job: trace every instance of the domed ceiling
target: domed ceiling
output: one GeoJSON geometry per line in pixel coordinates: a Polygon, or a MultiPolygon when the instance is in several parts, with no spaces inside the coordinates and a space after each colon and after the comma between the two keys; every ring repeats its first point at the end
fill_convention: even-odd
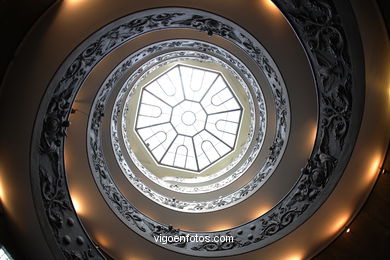
{"type": "MultiPolygon", "coordinates": [[[[309,236],[314,236],[309,252],[316,252],[347,223],[347,216],[336,232],[320,238],[307,230],[314,228],[321,230],[322,223],[313,221],[315,215],[338,213],[326,207],[332,199],[354,153],[355,142],[359,145],[359,130],[364,119],[366,73],[359,30],[349,2],[323,1],[265,1],[240,3],[240,13],[233,12],[238,3],[229,3],[219,11],[218,3],[199,2],[175,7],[158,5],[153,2],[129,8],[121,0],[115,10],[98,11],[109,15],[85,35],[77,36],[78,45],[65,56],[52,76],[40,103],[34,126],[31,148],[31,182],[34,202],[39,212],[38,218],[49,245],[56,256],[72,259],[126,259],[125,255],[137,255],[151,245],[151,258],[161,255],[170,259],[190,259],[194,257],[246,256],[256,258],[260,255],[282,260],[284,253],[278,247],[290,252],[297,244],[285,242],[295,238],[301,243],[309,236]],[[258,17],[244,15],[253,12],[255,6],[258,17]],[[306,227],[306,232],[298,233],[306,227]]],[[[90,23],[100,15],[91,14],[90,23]]],[[[306,256],[298,253],[298,259],[306,256]]]]}

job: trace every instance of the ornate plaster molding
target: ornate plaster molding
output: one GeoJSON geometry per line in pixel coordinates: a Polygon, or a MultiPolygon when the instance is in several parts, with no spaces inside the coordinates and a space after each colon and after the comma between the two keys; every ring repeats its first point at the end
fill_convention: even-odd
{"type": "MultiPolygon", "coordinates": [[[[280,238],[293,230],[313,214],[321,205],[330,193],[340,177],[349,158],[357,133],[355,126],[360,124],[364,90],[361,82],[362,76],[357,76],[352,70],[353,65],[358,73],[364,71],[360,65],[353,64],[352,54],[361,57],[361,48],[351,48],[343,22],[338,12],[343,12],[343,7],[339,8],[330,0],[301,1],[275,1],[294,28],[304,47],[311,62],[316,79],[320,112],[318,130],[315,146],[306,166],[302,169],[300,177],[293,189],[278,205],[262,216],[242,226],[220,232],[206,233],[211,236],[224,235],[232,235],[236,238],[233,243],[202,243],[168,244],[167,248],[187,254],[202,256],[218,256],[244,253],[264,246],[280,238]]],[[[263,66],[275,87],[280,86],[276,72],[269,64],[270,58],[259,49],[254,38],[234,26],[231,22],[206,12],[183,8],[161,8],[137,13],[118,20],[95,33],[76,49],[67,59],[53,78],[42,101],[35,125],[31,150],[31,176],[37,210],[44,213],[39,217],[49,243],[57,256],[81,259],[104,258],[95,247],[82,226],[72,205],[66,183],[63,161],[63,144],[69,122],[68,118],[73,100],[89,71],[108,53],[125,42],[143,33],[163,28],[185,28],[194,29],[221,36],[243,47],[252,58],[263,66]]],[[[138,233],[147,234],[152,239],[152,235],[184,235],[188,232],[175,229],[171,226],[162,225],[143,217],[111,189],[111,200],[116,202],[117,211],[126,211],[127,221],[131,221],[138,233]]],[[[271,153],[276,153],[278,145],[276,143],[271,153]]],[[[104,178],[105,173],[97,169],[104,178]]],[[[354,24],[353,18],[348,21],[354,24]]]]}
{"type": "MultiPolygon", "coordinates": [[[[152,66],[155,62],[159,61],[164,64],[166,58],[168,63],[173,58],[177,57],[197,54],[202,55],[201,53],[187,50],[195,47],[206,50],[209,54],[218,51],[225,55],[224,57],[236,62],[238,66],[245,74],[253,89],[259,110],[260,119],[258,123],[260,131],[257,132],[255,138],[255,144],[245,161],[231,177],[226,180],[230,182],[241,176],[244,171],[251,165],[260,149],[263,136],[265,127],[265,106],[261,91],[254,78],[248,70],[232,57],[222,50],[218,48],[213,47],[209,44],[184,40],[174,40],[155,44],[151,46],[141,50],[123,61],[111,74],[106,80],[99,92],[93,105],[88,131],[88,148],[90,156],[91,167],[95,172],[102,171],[106,172],[104,179],[98,174],[94,174],[95,179],[104,197],[109,195],[105,186],[107,182],[114,183],[110,176],[109,170],[105,162],[104,155],[101,147],[100,132],[101,118],[97,110],[104,110],[108,96],[110,95],[112,88],[115,83],[131,66],[123,66],[123,64],[133,64],[134,60],[139,60],[139,57],[147,57],[155,52],[150,50],[169,50],[169,46],[173,46],[176,48],[183,48],[183,50],[174,52],[163,58],[159,56],[149,61],[135,72],[131,75],[124,88],[122,88],[116,100],[112,117],[111,132],[112,136],[113,148],[116,158],[123,171],[134,186],[141,192],[158,203],[170,208],[182,211],[191,212],[203,212],[220,209],[236,204],[249,196],[258,190],[275,169],[284,151],[283,147],[276,152],[270,155],[258,172],[251,181],[238,190],[231,194],[212,201],[198,202],[185,202],[156,193],[138,179],[127,164],[120,146],[118,127],[122,100],[134,82],[144,70],[141,68],[152,66]]],[[[286,118],[289,114],[288,102],[284,102],[283,107],[277,107],[276,111],[286,111],[287,113],[278,113],[285,115],[281,117],[276,116],[277,120],[277,125],[274,142],[281,144],[287,144],[288,122],[286,118]]],[[[288,100],[288,96],[282,96],[282,100],[288,100]]],[[[278,92],[274,91],[275,98],[278,98],[278,92]]],[[[127,150],[130,150],[130,144],[126,143],[127,150]]],[[[115,188],[117,193],[120,194],[119,188],[115,188]]],[[[108,197],[108,204],[112,203],[108,197]]],[[[142,168],[142,165],[138,165],[137,168],[142,168]]],[[[132,160],[137,164],[137,159],[132,160]]],[[[287,94],[287,91],[282,92],[287,94]]]]}

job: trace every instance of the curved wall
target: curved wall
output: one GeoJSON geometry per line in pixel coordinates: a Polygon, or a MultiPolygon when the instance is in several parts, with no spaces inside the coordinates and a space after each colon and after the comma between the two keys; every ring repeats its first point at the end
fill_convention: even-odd
{"type": "MultiPolygon", "coordinates": [[[[161,1],[137,1],[129,5],[127,1],[117,1],[115,5],[108,5],[103,1],[68,1],[56,3],[37,23],[26,38],[2,85],[0,108],[1,127],[0,146],[0,184],[2,191],[1,199],[7,216],[12,223],[27,255],[50,259],[51,253],[46,242],[39,223],[32,198],[29,172],[30,166],[30,140],[36,114],[46,88],[57,69],[70,52],[81,42],[95,31],[111,21],[138,10],[161,6],[161,1]]],[[[363,43],[366,74],[366,90],[364,114],[357,142],[347,168],[330,197],[312,217],[293,232],[267,247],[245,254],[248,259],[293,259],[308,258],[316,254],[342,231],[364,202],[376,179],[389,140],[390,110],[390,75],[387,75],[390,67],[390,47],[380,15],[373,2],[352,1],[363,43]]],[[[294,73],[290,67],[297,67],[295,56],[305,57],[303,53],[296,53],[285,47],[286,42],[296,43],[296,38],[278,11],[264,1],[248,1],[244,8],[236,1],[194,1],[186,1],[185,6],[207,10],[231,19],[259,38],[265,47],[278,49],[272,54],[277,64],[291,63],[280,67],[281,72],[293,78],[294,73]],[[259,32],[257,22],[264,17],[275,22],[264,25],[264,32],[259,32]],[[278,44],[270,40],[286,37],[278,44]],[[243,12],[236,12],[239,7],[243,12]]],[[[79,203],[79,216],[92,239],[113,257],[121,259],[155,259],[163,257],[171,259],[188,259],[193,257],[181,255],[156,246],[134,234],[125,233],[123,237],[110,237],[114,233],[120,233],[126,228],[122,223],[111,216],[113,222],[106,226],[98,225],[94,217],[103,214],[83,199],[84,183],[71,183],[77,179],[70,178],[72,198],[79,203]]],[[[177,1],[164,1],[164,6],[177,6],[177,1]]],[[[101,198],[96,190],[92,189],[88,192],[96,198],[101,198]]],[[[243,256],[235,256],[230,259],[242,259],[243,256]]],[[[313,126],[308,126],[308,133],[312,132],[313,126]]],[[[111,215],[106,205],[105,214],[111,215]]]]}

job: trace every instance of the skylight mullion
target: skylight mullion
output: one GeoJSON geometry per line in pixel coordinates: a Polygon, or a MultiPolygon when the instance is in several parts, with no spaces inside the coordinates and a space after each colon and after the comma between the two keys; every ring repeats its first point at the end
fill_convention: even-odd
{"type": "Polygon", "coordinates": [[[225,143],[225,142],[215,135],[208,130],[206,129],[203,130],[206,131],[210,134],[215,138],[220,141],[220,142],[224,144],[230,148],[232,149],[234,148],[229,145],[225,143]]]}
{"type": "Polygon", "coordinates": [[[213,81],[209,87],[200,100],[199,103],[201,103],[209,91],[215,83],[220,76],[219,74],[213,81]]]}

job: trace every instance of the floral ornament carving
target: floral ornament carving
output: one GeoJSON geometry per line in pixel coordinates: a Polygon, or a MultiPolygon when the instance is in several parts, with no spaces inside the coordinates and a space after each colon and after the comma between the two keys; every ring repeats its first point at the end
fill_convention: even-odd
{"type": "MultiPolygon", "coordinates": [[[[232,235],[236,238],[233,243],[200,243],[170,244],[166,247],[186,254],[216,256],[242,253],[267,245],[291,231],[310,216],[322,203],[339,178],[348,159],[340,160],[347,144],[352,145],[357,135],[350,127],[354,112],[360,105],[352,101],[362,92],[356,88],[361,87],[353,80],[350,55],[346,33],[341,19],[332,0],[289,1],[277,0],[276,3],[292,25],[303,44],[313,67],[318,90],[320,109],[318,132],[314,150],[297,183],[288,195],[274,208],[262,216],[242,226],[219,232],[203,233],[211,236],[224,235],[232,235]]],[[[103,28],[72,53],[53,79],[43,99],[36,122],[31,152],[32,164],[32,182],[37,185],[39,192],[33,193],[36,204],[44,209],[44,214],[39,217],[48,238],[48,242],[54,244],[53,250],[60,250],[65,258],[74,259],[103,259],[104,257],[96,248],[83,229],[71,204],[69,193],[66,183],[63,161],[63,143],[69,123],[67,119],[74,98],[88,72],[108,53],[125,42],[146,32],[163,28],[186,28],[199,30],[224,37],[242,46],[254,61],[261,61],[276,87],[280,82],[273,76],[276,72],[268,64],[267,57],[253,44],[253,40],[232,26],[220,22],[216,16],[200,11],[182,8],[150,10],[129,16],[116,21],[120,25],[112,29],[103,28]],[[54,242],[49,238],[54,235],[54,242]]],[[[126,218],[137,226],[139,232],[145,232],[151,237],[155,234],[169,234],[186,235],[187,232],[157,223],[143,216],[128,204],[116,193],[113,185],[106,182],[106,189],[118,211],[126,212],[126,218]]],[[[281,143],[275,142],[270,154],[277,150],[281,143]]],[[[100,116],[104,116],[103,110],[97,110],[100,116]]],[[[105,172],[99,171],[104,181],[105,172]]],[[[360,121],[359,115],[355,120],[360,121]]]]}

